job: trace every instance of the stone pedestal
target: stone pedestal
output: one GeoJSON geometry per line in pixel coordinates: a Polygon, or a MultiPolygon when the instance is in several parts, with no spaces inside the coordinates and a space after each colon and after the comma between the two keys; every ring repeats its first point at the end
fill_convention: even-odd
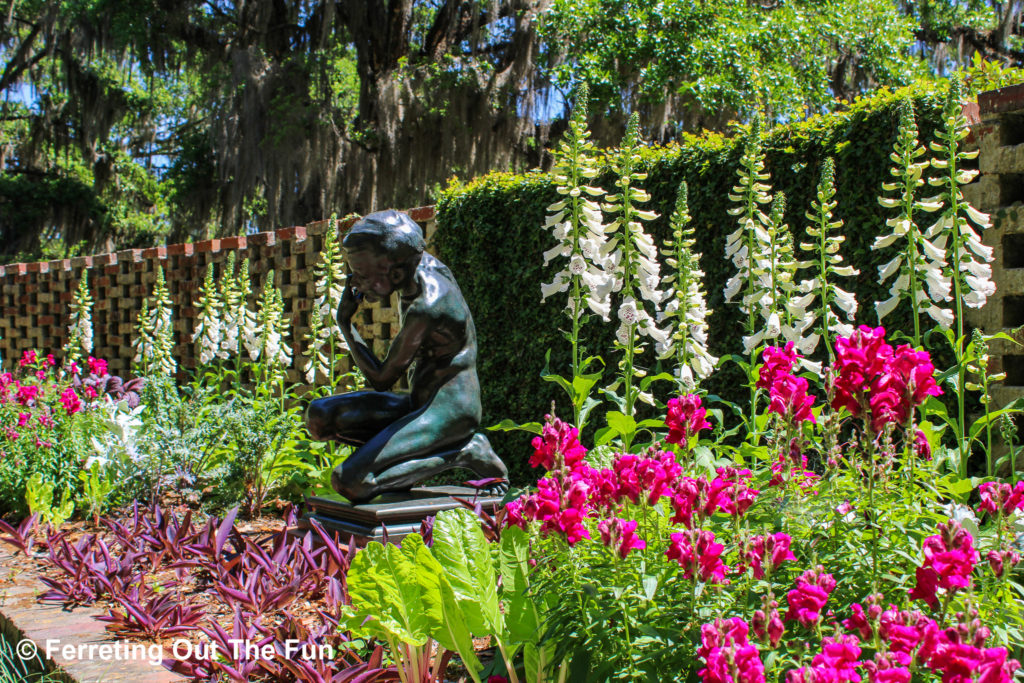
{"type": "Polygon", "coordinates": [[[352,536],[360,547],[371,541],[383,542],[385,526],[389,542],[398,542],[407,535],[418,532],[424,519],[441,511],[462,506],[453,496],[480,503],[485,511],[493,513],[500,503],[502,497],[478,495],[474,489],[455,486],[439,486],[435,487],[417,487],[408,492],[385,494],[363,504],[353,504],[339,494],[306,497],[304,516],[299,521],[299,529],[312,529],[310,520],[315,519],[329,532],[338,532],[340,541],[347,542],[352,536]]]}

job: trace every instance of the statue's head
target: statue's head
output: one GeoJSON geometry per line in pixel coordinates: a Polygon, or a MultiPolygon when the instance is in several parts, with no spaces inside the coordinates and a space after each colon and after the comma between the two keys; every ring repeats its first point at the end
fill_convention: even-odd
{"type": "Polygon", "coordinates": [[[422,229],[406,214],[393,210],[387,210],[368,215],[353,225],[347,233],[342,242],[351,274],[350,279],[354,289],[372,303],[390,296],[393,291],[406,289],[412,284],[415,271],[426,246],[422,229]]]}

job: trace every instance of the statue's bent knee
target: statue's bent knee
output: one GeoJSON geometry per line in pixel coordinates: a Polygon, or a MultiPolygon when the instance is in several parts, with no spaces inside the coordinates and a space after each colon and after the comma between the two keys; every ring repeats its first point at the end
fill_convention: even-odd
{"type": "Polygon", "coordinates": [[[329,413],[320,401],[316,400],[311,403],[307,411],[306,420],[308,430],[313,439],[320,441],[325,441],[330,439],[331,435],[331,430],[329,424],[329,413]]]}

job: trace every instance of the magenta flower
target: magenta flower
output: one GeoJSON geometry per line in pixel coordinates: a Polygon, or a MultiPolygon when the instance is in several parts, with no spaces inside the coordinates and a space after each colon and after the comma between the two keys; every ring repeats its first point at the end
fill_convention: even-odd
{"type": "Polygon", "coordinates": [[[923,431],[919,430],[916,430],[913,443],[913,448],[915,456],[923,460],[931,460],[932,455],[930,443],[928,441],[923,431]]]}
{"type": "Polygon", "coordinates": [[[795,350],[795,342],[789,342],[783,347],[766,347],[762,353],[763,364],[759,371],[759,376],[756,386],[762,389],[770,389],[780,377],[791,375],[793,369],[799,358],[799,354],[795,350]]]}
{"type": "Polygon", "coordinates": [[[16,383],[17,390],[16,399],[19,404],[27,406],[34,401],[40,393],[40,387],[36,385],[19,385],[16,383]]]}
{"type": "Polygon", "coordinates": [[[797,579],[797,588],[787,593],[789,609],[785,617],[786,621],[796,620],[802,625],[808,628],[813,628],[821,618],[821,612],[836,584],[831,574],[825,573],[821,566],[814,570],[808,570],[797,579]]]}
{"type": "Polygon", "coordinates": [[[697,653],[706,663],[705,667],[697,672],[703,683],[765,683],[764,668],[758,648],[747,640],[748,627],[740,618],[734,617],[729,620],[717,620],[712,624],[705,624],[701,626],[702,644],[697,653]]]}
{"type": "Polygon", "coordinates": [[[693,393],[669,399],[667,406],[666,426],[670,429],[665,441],[674,444],[685,444],[691,436],[696,435],[700,430],[709,429],[713,426],[706,419],[706,410],[702,405],[701,397],[693,393]]]}
{"type": "Polygon", "coordinates": [[[797,559],[790,550],[791,544],[791,537],[784,533],[780,532],[770,536],[756,536],[750,539],[750,543],[744,554],[745,559],[750,562],[754,577],[758,579],[764,578],[766,574],[771,572],[785,561],[797,559]]]}
{"type": "Polygon", "coordinates": [[[18,413],[18,427],[24,427],[30,421],[31,417],[31,413],[18,413]]]}
{"type": "Polygon", "coordinates": [[[72,387],[68,387],[62,392],[59,400],[64,407],[69,416],[78,412],[82,409],[81,401],[72,387]]]}
{"type": "Polygon", "coordinates": [[[719,583],[724,581],[727,568],[721,559],[724,549],[724,545],[714,542],[714,533],[706,530],[689,530],[682,532],[677,532],[670,535],[670,545],[666,553],[666,557],[677,562],[684,570],[684,578],[691,579],[698,575],[703,582],[719,583]]]}
{"type": "Polygon", "coordinates": [[[980,485],[979,489],[981,498],[981,503],[979,507],[979,512],[987,512],[993,516],[998,516],[1000,513],[1005,516],[1010,516],[1016,510],[1024,508],[1024,481],[1018,481],[1014,487],[1007,483],[986,482],[980,485]]]}
{"type": "Polygon", "coordinates": [[[939,525],[939,534],[926,538],[923,544],[924,564],[916,570],[917,585],[910,592],[911,599],[921,599],[930,605],[934,610],[938,605],[937,589],[941,588],[948,592],[970,587],[971,575],[979,556],[973,545],[973,537],[954,520],[950,520],[946,523],[939,525]]]}
{"type": "Polygon", "coordinates": [[[822,652],[814,656],[811,663],[812,668],[820,675],[824,673],[826,679],[840,683],[858,683],[862,678],[855,670],[863,665],[859,660],[861,649],[859,645],[859,639],[853,635],[848,634],[832,637],[825,637],[822,641],[822,652]]]}
{"type": "Polygon", "coordinates": [[[670,497],[682,471],[673,454],[661,451],[651,451],[647,456],[640,456],[629,454],[617,454],[613,463],[614,478],[618,483],[617,498],[627,498],[634,504],[639,504],[641,497],[646,498],[648,504],[653,505],[663,497],[670,497]]]}
{"type": "Polygon", "coordinates": [[[22,355],[21,359],[19,361],[19,365],[24,368],[25,367],[36,364],[38,360],[36,350],[25,350],[22,355]]]}
{"type": "Polygon", "coordinates": [[[789,375],[785,375],[777,378],[770,390],[770,402],[768,411],[778,414],[791,424],[797,425],[804,421],[816,422],[811,409],[814,402],[814,395],[807,395],[808,383],[806,379],[789,375]]]}
{"type": "Polygon", "coordinates": [[[94,358],[90,356],[87,360],[87,364],[90,374],[96,375],[98,377],[106,376],[108,372],[108,364],[106,360],[94,358]]]}
{"type": "Polygon", "coordinates": [[[559,418],[548,415],[541,435],[536,437],[532,441],[532,445],[535,451],[529,462],[531,467],[541,466],[548,470],[558,469],[563,465],[570,469],[583,460],[587,451],[580,443],[578,429],[561,421],[559,418]]]}
{"type": "Polygon", "coordinates": [[[638,524],[636,520],[626,520],[619,518],[602,520],[599,524],[599,529],[602,541],[605,545],[616,549],[622,559],[626,558],[633,549],[640,550],[646,548],[646,542],[634,534],[638,524]]]}
{"type": "Polygon", "coordinates": [[[861,417],[878,433],[889,423],[906,424],[914,406],[920,405],[928,396],[943,393],[934,380],[934,368],[927,352],[919,352],[904,344],[895,350],[884,341],[885,329],[862,326],[848,338],[839,337],[836,341],[836,360],[832,368],[834,392],[832,402],[833,410],[845,408],[855,417],[861,417]]]}
{"type": "Polygon", "coordinates": [[[1013,549],[1006,549],[1001,551],[993,550],[989,551],[986,558],[993,572],[996,577],[1002,577],[1004,573],[1007,569],[1012,570],[1021,560],[1021,555],[1013,549]]]}
{"type": "Polygon", "coordinates": [[[703,512],[705,517],[712,515],[716,510],[739,516],[743,516],[755,501],[760,492],[749,487],[748,483],[752,476],[750,469],[739,469],[729,466],[719,468],[715,471],[718,475],[710,484],[703,512]]]}

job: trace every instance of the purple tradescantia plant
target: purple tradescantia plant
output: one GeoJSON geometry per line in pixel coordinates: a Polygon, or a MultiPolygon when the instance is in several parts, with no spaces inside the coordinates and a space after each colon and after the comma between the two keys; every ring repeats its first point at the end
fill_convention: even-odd
{"type": "Polygon", "coordinates": [[[39,515],[33,514],[23,520],[16,528],[0,519],[0,529],[5,535],[0,536],[0,540],[13,546],[27,556],[30,554],[35,542],[34,532],[36,528],[39,515]]]}
{"type": "Polygon", "coordinates": [[[158,594],[143,583],[141,587],[135,587],[129,592],[118,596],[114,599],[124,608],[123,612],[110,609],[108,615],[94,618],[108,623],[107,629],[120,636],[135,636],[158,640],[171,635],[184,633],[197,629],[200,620],[204,615],[203,609],[182,601],[181,596],[168,592],[158,594]]]}

